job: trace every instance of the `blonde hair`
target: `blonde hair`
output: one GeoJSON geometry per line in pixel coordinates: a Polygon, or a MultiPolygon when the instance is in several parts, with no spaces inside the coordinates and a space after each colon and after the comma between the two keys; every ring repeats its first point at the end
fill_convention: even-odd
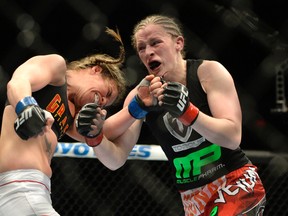
{"type": "MultiPolygon", "coordinates": [[[[133,30],[133,34],[131,38],[132,44],[132,45],[136,51],[137,49],[137,47],[135,34],[140,30],[146,27],[147,25],[152,24],[159,25],[169,34],[173,37],[183,36],[183,35],[180,23],[174,19],[174,18],[163,15],[150,15],[138,22],[135,26],[133,30]]],[[[182,50],[181,53],[184,59],[185,55],[185,52],[186,51],[182,50]]]]}
{"type": "Polygon", "coordinates": [[[114,58],[107,54],[103,54],[99,53],[90,55],[79,60],[73,61],[67,64],[67,69],[70,70],[77,70],[89,68],[98,65],[102,68],[102,72],[101,73],[102,75],[105,79],[114,80],[117,86],[118,94],[118,96],[114,103],[114,104],[120,101],[123,97],[125,93],[126,87],[126,80],[124,77],[123,71],[121,69],[123,65],[122,65],[125,59],[125,51],[123,43],[119,32],[118,29],[115,31],[107,27],[105,32],[109,35],[111,35],[116,41],[120,42],[120,45],[119,50],[120,48],[119,56],[118,58],[114,58]]]}

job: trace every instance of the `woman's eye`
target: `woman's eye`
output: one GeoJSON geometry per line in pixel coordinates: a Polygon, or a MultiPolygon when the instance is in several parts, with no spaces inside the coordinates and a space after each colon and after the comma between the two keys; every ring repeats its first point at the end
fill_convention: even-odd
{"type": "Polygon", "coordinates": [[[160,42],[158,41],[153,41],[151,45],[154,46],[158,44],[160,42]]]}
{"type": "Polygon", "coordinates": [[[144,47],[140,46],[142,47],[138,47],[138,51],[140,51],[144,50],[144,47]]]}

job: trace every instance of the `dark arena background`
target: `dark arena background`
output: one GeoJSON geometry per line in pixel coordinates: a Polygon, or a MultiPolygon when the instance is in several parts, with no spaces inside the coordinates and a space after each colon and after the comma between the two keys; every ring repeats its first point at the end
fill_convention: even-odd
{"type": "MultiPolygon", "coordinates": [[[[287,183],[288,175],[288,123],[286,98],[287,94],[288,52],[288,9],[286,0],[220,0],[216,1],[208,0],[138,0],[134,1],[124,0],[0,0],[0,23],[1,29],[0,50],[0,93],[1,113],[3,110],[6,98],[6,85],[16,67],[29,58],[37,54],[59,53],[70,61],[95,52],[105,52],[113,56],[118,54],[118,44],[105,34],[105,27],[118,28],[125,44],[126,58],[124,69],[129,84],[128,90],[136,85],[146,73],[131,46],[130,39],[133,27],[139,20],[150,14],[158,13],[175,16],[181,21],[185,33],[187,57],[218,60],[228,69],[234,78],[243,111],[243,132],[242,147],[257,166],[267,192],[267,206],[264,215],[275,216],[288,215],[288,188],[287,183]]],[[[89,154],[86,145],[81,143],[70,145],[75,142],[66,136],[60,140],[58,149],[52,162],[52,196],[53,206],[62,216],[91,215],[100,216],[170,216],[183,215],[180,198],[172,181],[167,161],[161,156],[153,159],[148,156],[161,152],[150,132],[144,125],[139,141],[126,164],[117,171],[111,171],[103,166],[94,156],[89,154]]],[[[109,116],[120,109],[121,105],[109,108],[109,116]]]]}

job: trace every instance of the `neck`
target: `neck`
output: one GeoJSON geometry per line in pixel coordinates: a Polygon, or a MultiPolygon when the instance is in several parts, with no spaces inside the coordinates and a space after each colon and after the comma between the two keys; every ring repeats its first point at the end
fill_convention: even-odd
{"type": "Polygon", "coordinates": [[[167,77],[167,81],[172,81],[181,83],[185,85],[186,85],[186,70],[187,72],[186,63],[187,63],[186,60],[182,59],[181,59],[177,65],[176,65],[174,69],[176,70],[168,76],[170,77],[167,77]]]}

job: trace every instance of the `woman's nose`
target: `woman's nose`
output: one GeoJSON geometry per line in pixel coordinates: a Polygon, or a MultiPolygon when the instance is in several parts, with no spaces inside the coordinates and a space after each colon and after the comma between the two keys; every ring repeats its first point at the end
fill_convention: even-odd
{"type": "Polygon", "coordinates": [[[154,51],[152,47],[151,46],[147,46],[146,49],[146,54],[147,56],[151,56],[154,55],[154,51]]]}

